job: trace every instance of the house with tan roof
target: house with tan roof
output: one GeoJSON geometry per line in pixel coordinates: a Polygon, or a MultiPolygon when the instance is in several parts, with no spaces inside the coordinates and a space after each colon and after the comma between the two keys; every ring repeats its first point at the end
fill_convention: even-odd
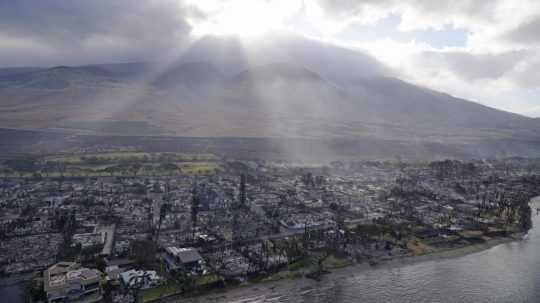
{"type": "Polygon", "coordinates": [[[102,291],[100,286],[101,274],[98,270],[85,268],[74,262],[59,262],[44,271],[44,290],[47,295],[47,303],[67,302],[88,303],[100,301],[102,298],[102,291]]]}

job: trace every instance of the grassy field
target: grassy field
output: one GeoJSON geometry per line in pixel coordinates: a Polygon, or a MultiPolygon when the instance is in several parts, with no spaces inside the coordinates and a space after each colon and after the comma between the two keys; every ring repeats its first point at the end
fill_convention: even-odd
{"type": "Polygon", "coordinates": [[[71,154],[53,155],[31,160],[27,159],[0,162],[0,177],[20,177],[24,178],[37,177],[121,177],[146,176],[170,176],[193,175],[205,175],[215,173],[221,169],[218,159],[214,154],[160,153],[137,152],[131,151],[81,154],[71,154]]]}
{"type": "Polygon", "coordinates": [[[195,281],[196,288],[197,287],[201,287],[213,284],[222,280],[221,277],[215,274],[208,274],[197,278],[195,281]]]}
{"type": "Polygon", "coordinates": [[[169,295],[180,291],[180,287],[175,283],[167,283],[159,287],[155,288],[147,289],[142,292],[143,302],[146,302],[152,300],[157,299],[163,296],[169,295]]]}
{"type": "Polygon", "coordinates": [[[324,259],[323,263],[323,267],[325,268],[332,269],[345,267],[350,265],[351,261],[345,259],[339,258],[333,255],[330,255],[324,259]]]}
{"type": "Polygon", "coordinates": [[[91,153],[85,154],[75,154],[65,155],[49,156],[42,159],[46,162],[50,162],[68,164],[75,164],[94,163],[98,162],[103,163],[134,162],[157,162],[164,161],[175,162],[198,161],[215,161],[219,158],[212,154],[203,153],[199,154],[183,153],[155,153],[131,151],[119,151],[117,152],[91,153]]]}
{"type": "Polygon", "coordinates": [[[268,277],[262,280],[266,282],[275,281],[286,279],[288,279],[299,278],[303,276],[303,272],[299,271],[295,271],[285,270],[284,271],[280,271],[276,273],[275,273],[268,277]]]}
{"type": "Polygon", "coordinates": [[[284,279],[297,278],[302,277],[306,271],[313,267],[313,260],[309,259],[302,259],[289,264],[286,268],[267,277],[262,280],[265,281],[275,281],[284,279]]]}
{"type": "MultiPolygon", "coordinates": [[[[172,294],[180,292],[181,288],[179,284],[175,282],[167,282],[159,287],[150,289],[144,290],[142,294],[143,298],[143,302],[145,302],[156,299],[172,294]]],[[[196,278],[194,282],[194,288],[204,287],[220,281],[222,280],[218,275],[214,274],[211,274],[202,276],[196,278]]]]}

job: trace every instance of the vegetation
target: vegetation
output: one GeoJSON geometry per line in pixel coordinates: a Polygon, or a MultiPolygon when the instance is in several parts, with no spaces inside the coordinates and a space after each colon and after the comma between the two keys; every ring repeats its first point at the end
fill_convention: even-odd
{"type": "Polygon", "coordinates": [[[349,260],[336,257],[336,256],[331,254],[324,258],[322,262],[323,267],[326,268],[332,269],[333,268],[340,268],[345,267],[351,264],[349,260]]]}
{"type": "Polygon", "coordinates": [[[75,258],[80,254],[82,250],[81,245],[72,245],[73,241],[73,236],[76,230],[76,216],[75,211],[67,211],[61,212],[57,211],[54,216],[54,223],[56,228],[61,232],[62,236],[62,242],[58,251],[57,259],[64,261],[70,260],[71,261],[75,261],[75,258]]]}
{"type": "Polygon", "coordinates": [[[170,176],[185,175],[212,174],[221,169],[216,155],[203,153],[199,154],[177,153],[154,153],[130,151],[81,154],[57,155],[31,159],[10,159],[0,162],[0,176],[5,177],[37,178],[48,177],[58,178],[63,177],[119,177],[142,176],[170,176]]]}
{"type": "Polygon", "coordinates": [[[208,274],[210,275],[205,275],[198,277],[195,281],[195,286],[198,287],[202,287],[209,286],[222,281],[222,278],[219,276],[215,274],[208,274]]]}
{"type": "Polygon", "coordinates": [[[271,275],[263,280],[264,281],[275,281],[283,279],[298,278],[303,276],[303,273],[299,271],[292,271],[286,270],[284,271],[280,271],[276,273],[271,275]]]}
{"type": "Polygon", "coordinates": [[[155,255],[157,250],[157,248],[154,242],[149,240],[137,240],[131,242],[130,247],[130,255],[132,259],[134,259],[137,265],[137,268],[147,268],[151,266],[155,259],[155,255]]]}
{"type": "Polygon", "coordinates": [[[32,302],[38,302],[46,300],[46,293],[44,292],[42,283],[37,283],[40,281],[36,279],[31,279],[27,281],[26,280],[22,294],[22,301],[25,302],[31,303],[32,302]]]}
{"type": "Polygon", "coordinates": [[[178,284],[174,282],[168,282],[156,288],[152,288],[148,289],[142,291],[142,301],[144,302],[160,298],[161,297],[172,294],[177,293],[180,289],[178,284]]]}
{"type": "Polygon", "coordinates": [[[83,154],[76,154],[46,157],[44,161],[49,162],[69,164],[103,164],[125,162],[182,162],[205,161],[214,161],[218,158],[212,154],[190,154],[186,153],[164,152],[153,153],[133,151],[116,151],[114,152],[95,153],[83,154]]]}

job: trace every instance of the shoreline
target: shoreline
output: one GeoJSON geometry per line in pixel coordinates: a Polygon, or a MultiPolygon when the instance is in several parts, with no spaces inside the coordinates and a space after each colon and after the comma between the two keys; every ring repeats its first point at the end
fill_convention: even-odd
{"type": "Polygon", "coordinates": [[[338,275],[345,272],[349,273],[353,272],[360,272],[366,270],[374,270],[386,268],[391,268],[405,266],[420,263],[448,259],[457,258],[476,253],[488,250],[499,245],[522,240],[525,233],[519,232],[510,236],[494,238],[488,240],[484,243],[475,244],[459,247],[446,249],[420,255],[405,256],[381,261],[376,265],[372,266],[366,263],[354,264],[342,268],[330,269],[331,273],[324,276],[338,275]]]}
{"type": "Polygon", "coordinates": [[[214,290],[206,294],[194,294],[190,296],[172,299],[170,302],[218,302],[221,300],[239,300],[247,294],[254,295],[258,292],[262,291],[273,292],[277,289],[287,287],[292,282],[296,283],[303,286],[317,285],[317,283],[323,283],[328,280],[333,280],[345,278],[367,271],[397,268],[427,262],[435,262],[439,260],[458,258],[485,251],[497,246],[522,240],[526,233],[520,232],[504,237],[499,237],[490,239],[483,243],[474,244],[466,246],[446,249],[421,255],[399,257],[391,259],[379,261],[377,265],[370,265],[366,262],[362,263],[355,263],[344,267],[327,269],[329,272],[321,276],[320,282],[304,276],[304,274],[300,277],[287,278],[271,281],[249,282],[245,284],[214,290]]]}
{"type": "MultiPolygon", "coordinates": [[[[359,263],[354,263],[343,267],[327,269],[328,273],[322,275],[320,281],[305,277],[305,272],[299,277],[290,277],[277,280],[270,280],[254,282],[248,282],[244,284],[215,289],[205,294],[194,294],[184,297],[171,297],[168,301],[166,297],[161,298],[164,302],[218,302],[221,300],[236,300],[248,295],[254,295],[259,291],[273,292],[278,289],[285,288],[292,282],[305,287],[313,286],[328,280],[337,280],[368,271],[372,271],[397,268],[425,262],[434,262],[442,260],[462,257],[468,255],[485,251],[500,245],[522,240],[526,233],[520,232],[504,237],[491,238],[484,243],[474,244],[460,247],[444,249],[420,255],[413,255],[405,256],[384,260],[379,260],[376,265],[371,265],[367,262],[359,263]]],[[[31,274],[26,273],[2,277],[1,280],[5,283],[0,283],[0,288],[12,287],[25,281],[31,274]]]]}

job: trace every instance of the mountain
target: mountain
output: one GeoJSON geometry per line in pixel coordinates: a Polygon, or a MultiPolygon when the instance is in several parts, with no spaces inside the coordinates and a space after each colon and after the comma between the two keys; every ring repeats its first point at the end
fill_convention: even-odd
{"type": "Polygon", "coordinates": [[[113,76],[105,70],[95,66],[73,67],[60,66],[46,69],[23,69],[18,72],[0,73],[0,87],[34,88],[37,89],[64,89],[73,86],[93,86],[108,85],[113,84],[110,82],[116,82],[113,76]]]}
{"type": "Polygon", "coordinates": [[[275,34],[249,43],[231,37],[211,36],[204,37],[197,41],[180,56],[179,62],[209,62],[222,71],[225,75],[230,76],[254,67],[278,63],[290,63],[301,66],[319,75],[330,82],[343,87],[349,87],[355,84],[359,79],[377,76],[389,76],[397,74],[386,66],[371,56],[362,52],[341,47],[316,40],[294,35],[275,34]]]}
{"type": "Polygon", "coordinates": [[[101,64],[91,66],[107,72],[108,75],[117,79],[129,80],[135,80],[140,78],[150,73],[154,70],[155,63],[151,62],[131,62],[127,63],[101,64]]]}
{"type": "Polygon", "coordinates": [[[193,87],[202,86],[222,81],[224,77],[218,69],[212,64],[205,62],[189,62],[187,63],[174,65],[168,68],[151,82],[156,86],[163,88],[168,88],[175,87],[179,85],[185,85],[193,87]]]}
{"type": "Polygon", "coordinates": [[[241,72],[237,75],[233,77],[233,80],[244,82],[269,82],[282,79],[288,81],[318,81],[322,82],[321,76],[299,65],[282,63],[275,63],[262,66],[258,66],[241,72]]]}
{"type": "Polygon", "coordinates": [[[354,157],[372,156],[406,154],[412,156],[476,157],[510,155],[540,155],[540,120],[498,110],[409,83],[395,77],[392,71],[366,54],[308,39],[279,36],[250,46],[230,38],[208,37],[202,39],[166,65],[162,62],[141,62],[70,67],[0,69],[0,128],[31,129],[89,135],[132,135],[213,138],[231,138],[285,140],[286,144],[269,143],[268,148],[281,151],[288,155],[313,154],[354,157]]]}
{"type": "Polygon", "coordinates": [[[359,98],[369,100],[369,107],[377,114],[387,118],[399,119],[403,123],[431,126],[452,127],[482,129],[523,129],[533,128],[539,125],[535,120],[516,114],[494,109],[477,103],[462,99],[443,93],[413,85],[395,78],[380,77],[361,80],[358,84],[361,91],[359,98]]]}

